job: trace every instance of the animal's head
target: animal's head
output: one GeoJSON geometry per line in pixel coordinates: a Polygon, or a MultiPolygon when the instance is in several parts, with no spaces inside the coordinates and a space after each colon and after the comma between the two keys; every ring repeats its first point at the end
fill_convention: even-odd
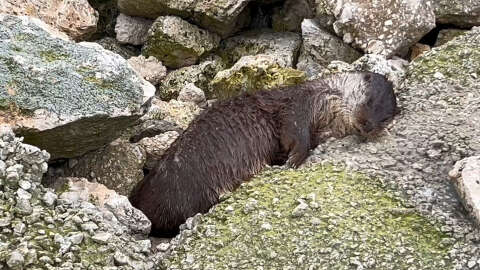
{"type": "Polygon", "coordinates": [[[396,100],[392,85],[383,75],[371,72],[348,72],[346,73],[336,74],[327,79],[330,86],[341,91],[343,97],[344,109],[348,112],[350,125],[353,132],[366,137],[370,137],[374,136],[384,129],[384,128],[393,118],[398,111],[396,100]]]}

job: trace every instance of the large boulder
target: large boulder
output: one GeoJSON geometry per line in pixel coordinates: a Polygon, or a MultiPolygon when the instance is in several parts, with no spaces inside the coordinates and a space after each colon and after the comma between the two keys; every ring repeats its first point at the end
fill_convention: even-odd
{"type": "Polygon", "coordinates": [[[220,41],[220,37],[196,26],[178,17],[172,16],[162,16],[157,18],[149,30],[145,45],[142,50],[142,54],[149,56],[153,56],[162,61],[165,66],[172,68],[177,68],[196,64],[200,56],[218,47],[220,41]]]}
{"type": "Polygon", "coordinates": [[[137,76],[122,57],[104,49],[100,45],[93,43],[75,43],[53,37],[45,30],[48,26],[36,19],[0,14],[0,122],[8,123],[20,134],[25,137],[25,141],[49,151],[53,159],[74,157],[98,148],[113,140],[121,131],[142,116],[146,102],[156,89],[150,84],[137,76]]]}
{"type": "Polygon", "coordinates": [[[480,2],[476,0],[437,0],[433,2],[435,10],[436,19],[437,23],[446,24],[452,24],[463,28],[480,25],[480,2]]]}
{"type": "Polygon", "coordinates": [[[219,72],[211,82],[211,87],[215,92],[215,97],[223,99],[235,96],[245,92],[253,93],[258,90],[276,88],[276,87],[294,85],[302,82],[306,79],[304,72],[288,67],[284,67],[284,63],[282,59],[278,59],[271,55],[265,54],[261,54],[253,56],[244,56],[231,68],[219,72]]]}
{"type": "Polygon", "coordinates": [[[412,1],[392,0],[376,2],[372,1],[354,0],[348,0],[340,2],[325,0],[319,0],[317,8],[317,17],[326,17],[333,13],[335,20],[333,24],[333,28],[336,34],[343,37],[344,42],[364,51],[365,53],[378,54],[389,56],[397,54],[405,54],[410,46],[414,44],[435,27],[435,20],[434,9],[431,2],[426,0],[412,1]]]}
{"type": "Polygon", "coordinates": [[[297,69],[304,71],[308,77],[313,77],[322,71],[331,61],[340,60],[349,63],[353,62],[361,56],[361,54],[352,48],[337,37],[322,29],[316,20],[308,19],[304,19],[301,25],[303,42],[300,50],[300,54],[297,65],[297,69]]]}
{"type": "Polygon", "coordinates": [[[268,29],[261,29],[244,32],[228,39],[222,41],[219,54],[225,60],[226,64],[230,66],[236,63],[241,57],[250,55],[265,54],[272,55],[281,62],[281,66],[286,67],[293,67],[302,42],[300,35],[296,33],[284,32],[274,32],[268,29]]]}
{"type": "Polygon", "coordinates": [[[245,8],[251,0],[222,0],[218,1],[204,0],[197,1],[193,0],[180,0],[176,1],[168,0],[119,0],[118,3],[119,10],[123,13],[132,16],[136,16],[155,19],[160,16],[169,15],[173,15],[188,19],[205,29],[212,31],[224,37],[229,35],[244,26],[248,23],[248,9],[245,8]]]}
{"type": "Polygon", "coordinates": [[[73,40],[86,40],[97,31],[98,12],[92,8],[87,0],[2,0],[0,3],[0,13],[3,13],[15,15],[23,15],[36,17],[47,23],[55,28],[68,34],[73,40]]]}

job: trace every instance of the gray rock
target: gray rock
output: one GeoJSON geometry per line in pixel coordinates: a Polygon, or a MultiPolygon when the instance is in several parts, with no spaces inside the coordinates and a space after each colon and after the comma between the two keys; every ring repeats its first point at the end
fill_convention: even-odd
{"type": "Polygon", "coordinates": [[[142,54],[149,56],[153,56],[162,61],[165,66],[172,68],[178,68],[191,65],[196,64],[200,56],[218,47],[220,41],[220,37],[196,26],[178,17],[172,16],[160,16],[155,21],[149,30],[146,42],[142,50],[142,54]]]}
{"type": "Polygon", "coordinates": [[[112,235],[110,233],[104,232],[97,232],[92,236],[92,240],[98,243],[102,244],[106,244],[111,239],[112,235]]]}
{"type": "Polygon", "coordinates": [[[465,208],[470,214],[477,223],[480,224],[480,156],[476,156],[470,157],[457,162],[454,167],[449,173],[450,178],[452,180],[465,208]]]}
{"type": "Polygon", "coordinates": [[[98,12],[92,8],[87,0],[69,1],[28,0],[6,0],[0,2],[0,13],[3,13],[15,15],[23,15],[36,17],[47,23],[55,28],[68,34],[73,40],[86,40],[96,32],[98,19],[98,12]]]}
{"type": "Polygon", "coordinates": [[[275,32],[265,29],[244,32],[228,39],[224,40],[221,45],[219,53],[222,58],[226,60],[227,64],[230,66],[236,63],[243,56],[262,54],[272,55],[280,63],[282,67],[292,67],[296,61],[296,56],[300,48],[301,42],[300,34],[287,32],[275,32]]]}
{"type": "Polygon", "coordinates": [[[300,70],[305,71],[306,75],[310,78],[315,76],[322,71],[331,61],[338,60],[351,63],[360,57],[362,55],[354,49],[342,42],[342,40],[322,29],[316,20],[306,19],[301,24],[303,42],[300,51],[297,67],[300,70]]]}
{"type": "Polygon", "coordinates": [[[181,128],[176,132],[186,129],[195,116],[199,114],[201,110],[198,105],[190,102],[183,102],[175,100],[171,100],[168,102],[163,101],[153,97],[151,106],[149,110],[141,119],[142,121],[155,120],[163,120],[169,123],[171,123],[176,127],[181,128]]]}
{"type": "Polygon", "coordinates": [[[118,7],[121,12],[131,16],[137,16],[155,19],[160,16],[165,15],[174,15],[191,20],[199,26],[219,34],[224,37],[229,35],[247,24],[248,24],[248,14],[249,10],[245,8],[251,0],[239,0],[241,1],[226,0],[216,1],[214,5],[208,0],[192,1],[194,0],[181,0],[177,1],[165,0],[118,0],[118,7]]]}
{"type": "Polygon", "coordinates": [[[68,240],[74,245],[78,245],[82,243],[84,238],[84,237],[83,233],[73,233],[72,235],[68,236],[68,240]]]}
{"type": "Polygon", "coordinates": [[[146,159],[146,154],[143,148],[121,139],[117,139],[105,147],[101,149],[91,152],[79,158],[70,160],[64,170],[65,176],[78,177],[86,178],[94,182],[100,183],[122,195],[128,196],[135,185],[144,178],[143,169],[146,159]]]}
{"type": "Polygon", "coordinates": [[[452,24],[463,28],[480,25],[480,3],[475,0],[455,0],[451,1],[443,0],[439,0],[432,2],[435,9],[435,14],[437,23],[446,24],[452,24]]]}
{"type": "Polygon", "coordinates": [[[150,20],[138,17],[133,17],[123,14],[119,14],[116,20],[115,31],[116,35],[116,39],[122,44],[143,45],[147,38],[147,34],[149,29],[153,23],[153,20],[150,20]]]}
{"type": "Polygon", "coordinates": [[[392,59],[386,59],[386,57],[381,55],[366,54],[358,59],[352,63],[353,70],[364,71],[369,71],[381,74],[386,76],[394,85],[395,87],[399,87],[405,76],[408,65],[407,61],[397,57],[393,57],[392,59]]]}
{"type": "Polygon", "coordinates": [[[369,54],[379,54],[387,56],[391,56],[395,54],[405,54],[410,46],[414,44],[427,33],[435,27],[435,17],[433,7],[431,2],[422,0],[418,1],[406,1],[397,0],[379,3],[367,1],[355,0],[349,0],[341,2],[327,1],[322,0],[317,9],[317,18],[333,14],[335,18],[333,28],[336,34],[342,37],[344,42],[369,54]]]}
{"type": "Polygon", "coordinates": [[[192,83],[197,87],[203,90],[208,99],[212,97],[212,90],[209,85],[210,82],[218,72],[224,68],[223,63],[218,58],[201,62],[200,64],[182,68],[169,72],[165,78],[158,86],[157,95],[161,99],[166,101],[177,98],[181,90],[184,89],[187,84],[192,83]]]}
{"type": "Polygon", "coordinates": [[[13,269],[22,269],[24,264],[24,257],[21,253],[17,251],[13,251],[6,262],[8,266],[9,267],[13,269]]]}
{"type": "Polygon", "coordinates": [[[202,106],[206,104],[206,100],[205,95],[202,89],[198,88],[194,83],[187,83],[180,92],[178,98],[179,101],[186,102],[192,102],[199,105],[200,106],[202,106]]]}
{"type": "Polygon", "coordinates": [[[468,32],[467,30],[455,29],[443,29],[439,31],[436,42],[435,43],[435,47],[440,46],[444,44],[458,36],[462,35],[468,32]]]}
{"type": "Polygon", "coordinates": [[[136,57],[132,57],[128,59],[128,62],[137,73],[140,76],[154,85],[158,85],[161,81],[167,74],[167,70],[165,66],[163,66],[161,61],[158,61],[155,57],[151,56],[147,58],[142,55],[136,57]]]}
{"type": "Polygon", "coordinates": [[[139,210],[133,207],[126,196],[113,195],[108,197],[103,203],[103,207],[108,210],[112,212],[119,222],[129,228],[131,233],[136,234],[140,234],[147,235],[150,231],[151,227],[151,223],[145,215],[139,210]]]}
{"type": "Polygon", "coordinates": [[[137,143],[142,146],[143,149],[145,149],[147,155],[145,164],[145,168],[149,169],[153,169],[157,164],[159,159],[165,152],[169,147],[177,138],[179,135],[179,133],[175,131],[170,131],[151,137],[144,138],[137,143]]]}
{"type": "Polygon", "coordinates": [[[41,23],[33,19],[4,15],[0,15],[0,76],[0,84],[8,86],[0,93],[0,109],[4,113],[0,117],[0,122],[10,123],[18,133],[25,137],[25,142],[33,144],[49,151],[53,159],[64,157],[74,157],[97,148],[114,139],[121,130],[140,117],[143,112],[143,104],[155,91],[153,86],[136,75],[123,58],[91,43],[75,43],[55,38],[41,28],[41,23]],[[10,110],[14,107],[23,112],[23,114],[10,110]]]}

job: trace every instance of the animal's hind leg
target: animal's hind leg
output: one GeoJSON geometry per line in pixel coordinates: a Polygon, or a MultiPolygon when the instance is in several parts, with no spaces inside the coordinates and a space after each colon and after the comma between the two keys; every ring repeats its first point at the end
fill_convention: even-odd
{"type": "Polygon", "coordinates": [[[286,162],[286,166],[294,168],[298,168],[308,156],[310,148],[310,136],[308,126],[304,125],[299,125],[295,123],[294,125],[287,125],[287,124],[283,126],[280,139],[282,148],[288,153],[288,158],[286,162]]]}

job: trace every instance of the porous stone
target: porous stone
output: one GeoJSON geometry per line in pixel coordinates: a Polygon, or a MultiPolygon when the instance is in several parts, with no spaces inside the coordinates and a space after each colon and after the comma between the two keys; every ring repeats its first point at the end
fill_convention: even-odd
{"type": "Polygon", "coordinates": [[[149,28],[153,25],[153,20],[150,20],[138,17],[133,17],[120,13],[117,18],[115,27],[116,39],[122,44],[143,45],[147,39],[147,35],[149,28]]]}
{"type": "Polygon", "coordinates": [[[322,29],[317,21],[312,19],[305,19],[301,24],[303,42],[300,50],[300,54],[297,65],[297,69],[305,71],[307,77],[310,78],[315,76],[322,71],[332,61],[337,60],[351,63],[360,57],[362,55],[354,49],[347,45],[339,38],[322,29]]]}
{"type": "Polygon", "coordinates": [[[244,92],[248,92],[252,93],[258,90],[298,84],[305,80],[305,76],[304,72],[291,68],[286,68],[283,61],[271,55],[265,54],[261,54],[253,56],[244,56],[231,68],[226,70],[220,71],[211,82],[211,88],[215,90],[215,97],[223,99],[235,96],[244,92]]]}
{"type": "Polygon", "coordinates": [[[146,160],[146,151],[141,147],[121,139],[117,139],[104,148],[91,152],[79,158],[71,159],[65,168],[65,176],[86,178],[94,182],[100,183],[122,195],[128,196],[135,185],[144,178],[142,170],[146,160]]]}
{"type": "Polygon", "coordinates": [[[187,84],[192,83],[197,87],[203,90],[207,98],[212,98],[213,92],[209,84],[216,74],[224,68],[224,66],[221,60],[216,58],[215,58],[201,62],[200,64],[182,68],[169,72],[165,78],[159,84],[157,92],[157,96],[161,99],[167,101],[173,99],[177,99],[180,92],[187,84]]]}
{"type": "Polygon", "coordinates": [[[165,66],[172,68],[178,68],[191,65],[196,64],[200,56],[218,47],[220,41],[220,37],[196,26],[178,17],[172,16],[160,16],[155,21],[149,30],[146,42],[142,50],[142,54],[149,56],[153,56],[162,61],[165,66]]]}
{"type": "Polygon", "coordinates": [[[359,0],[349,0],[341,2],[337,5],[335,1],[321,0],[317,7],[317,17],[333,14],[335,18],[333,28],[336,34],[342,37],[344,42],[369,54],[379,54],[387,56],[391,56],[395,54],[405,54],[410,46],[414,44],[435,27],[435,21],[434,8],[432,2],[427,0],[413,1],[392,0],[376,2],[359,0]]]}
{"type": "Polygon", "coordinates": [[[128,62],[137,73],[140,76],[154,85],[158,85],[167,74],[167,70],[165,66],[163,66],[161,61],[152,56],[147,58],[141,55],[137,57],[132,57],[128,59],[128,62]]]}
{"type": "Polygon", "coordinates": [[[435,43],[434,47],[440,46],[444,44],[458,36],[465,34],[465,33],[469,31],[466,30],[458,29],[443,29],[439,31],[436,42],[435,43]]]}
{"type": "Polygon", "coordinates": [[[300,34],[288,32],[274,32],[268,29],[261,29],[244,32],[223,41],[219,50],[219,54],[229,66],[235,64],[241,57],[262,54],[266,54],[275,57],[282,67],[293,67],[301,44],[301,39],[300,34]]]}
{"type": "Polygon", "coordinates": [[[157,98],[153,98],[151,102],[151,106],[149,110],[141,119],[142,121],[157,120],[162,120],[168,123],[172,123],[175,128],[174,132],[175,131],[180,132],[188,127],[189,123],[201,112],[201,108],[197,105],[193,103],[189,102],[183,102],[175,100],[171,100],[168,102],[163,101],[157,98]]]}
{"type": "Polygon", "coordinates": [[[126,127],[138,119],[145,110],[144,103],[156,92],[153,86],[138,76],[127,64],[126,60],[94,43],[82,43],[78,44],[53,37],[42,28],[43,23],[36,19],[0,14],[0,84],[5,86],[0,92],[0,122],[11,124],[15,131],[23,136],[25,141],[49,151],[53,159],[74,157],[98,148],[114,139],[126,127]]]}
{"type": "Polygon", "coordinates": [[[75,40],[86,40],[96,32],[98,19],[98,12],[92,8],[87,0],[4,0],[0,2],[0,13],[3,13],[15,15],[22,15],[36,17],[47,23],[57,29],[66,33],[70,37],[75,40]]]}
{"type": "Polygon", "coordinates": [[[204,92],[193,83],[187,83],[182,89],[179,94],[178,99],[179,101],[186,102],[192,102],[201,106],[205,104],[206,104],[206,100],[204,92]]]}
{"type": "Polygon", "coordinates": [[[155,19],[160,16],[169,15],[173,15],[192,20],[196,25],[219,34],[224,37],[230,35],[239,29],[248,24],[249,20],[249,10],[246,5],[252,0],[223,0],[213,3],[209,0],[202,0],[198,1],[192,0],[181,0],[177,1],[165,0],[118,0],[118,7],[121,12],[131,16],[137,16],[155,19]]]}
{"type": "Polygon", "coordinates": [[[145,164],[145,168],[149,169],[153,169],[157,163],[159,158],[162,156],[169,147],[176,139],[179,135],[179,133],[175,131],[170,131],[151,137],[143,138],[137,143],[142,146],[146,150],[147,156],[145,164]]]}
{"type": "Polygon", "coordinates": [[[478,26],[480,25],[480,2],[473,0],[454,0],[450,1],[446,0],[437,0],[432,2],[435,9],[435,14],[437,23],[446,24],[452,24],[463,28],[467,27],[478,26]]]}

